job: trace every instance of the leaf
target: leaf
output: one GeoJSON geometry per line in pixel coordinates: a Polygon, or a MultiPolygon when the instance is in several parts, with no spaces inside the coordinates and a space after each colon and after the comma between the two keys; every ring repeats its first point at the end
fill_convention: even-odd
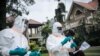
{"type": "Polygon", "coordinates": [[[11,15],[14,14],[9,12],[14,12],[15,14],[20,15],[23,13],[27,14],[28,16],[29,12],[26,8],[26,6],[25,6],[20,2],[24,2],[27,6],[32,5],[36,2],[33,0],[7,0],[6,2],[6,6],[7,10],[6,8],[7,13],[10,13],[11,15]],[[13,7],[13,4],[16,5],[16,8],[13,7]],[[21,10],[18,9],[19,7],[20,9],[21,10]],[[16,10],[16,11],[15,12],[15,10],[16,10]]]}

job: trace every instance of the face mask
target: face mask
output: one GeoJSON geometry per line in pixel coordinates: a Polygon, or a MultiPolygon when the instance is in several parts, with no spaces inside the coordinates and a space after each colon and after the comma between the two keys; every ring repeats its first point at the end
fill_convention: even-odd
{"type": "Polygon", "coordinates": [[[57,27],[58,31],[58,33],[62,34],[62,27],[57,27]]]}
{"type": "Polygon", "coordinates": [[[62,30],[62,27],[57,27],[58,30],[62,30]]]}

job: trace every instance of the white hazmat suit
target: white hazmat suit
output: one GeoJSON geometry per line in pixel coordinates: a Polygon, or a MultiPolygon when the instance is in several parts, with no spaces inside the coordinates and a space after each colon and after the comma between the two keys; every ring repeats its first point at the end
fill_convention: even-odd
{"type": "Polygon", "coordinates": [[[0,44],[1,54],[4,56],[10,56],[10,53],[9,55],[10,50],[13,50],[19,47],[22,48],[26,49],[27,51],[29,49],[28,42],[27,38],[23,35],[23,31],[24,32],[27,25],[25,23],[25,18],[21,16],[18,16],[15,20],[13,27],[15,28],[13,28],[5,29],[1,31],[0,32],[0,44]],[[21,32],[16,31],[18,30],[21,32]],[[15,29],[16,29],[16,30],[15,31],[15,29]]]}
{"type": "Polygon", "coordinates": [[[66,37],[62,35],[62,30],[58,30],[58,27],[62,27],[62,26],[59,22],[55,22],[53,25],[52,34],[48,36],[50,37],[47,38],[46,46],[49,53],[49,56],[69,56],[69,53],[67,49],[70,48],[71,43],[68,41],[66,44],[62,45],[61,43],[65,38],[66,37]]]}

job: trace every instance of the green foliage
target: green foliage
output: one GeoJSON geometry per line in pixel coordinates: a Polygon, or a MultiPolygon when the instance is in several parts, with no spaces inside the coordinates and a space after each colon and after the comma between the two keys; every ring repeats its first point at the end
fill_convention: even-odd
{"type": "Polygon", "coordinates": [[[49,20],[43,28],[41,32],[43,33],[41,33],[45,40],[51,32],[50,22],[49,20]]]}
{"type": "Polygon", "coordinates": [[[93,46],[99,46],[100,44],[100,40],[99,42],[100,38],[99,39],[100,35],[100,8],[98,8],[98,9],[93,15],[92,23],[93,22],[97,23],[95,24],[93,24],[90,31],[88,35],[88,42],[93,46]]]}
{"type": "Polygon", "coordinates": [[[66,11],[64,3],[63,4],[62,2],[58,4],[58,7],[55,11],[55,17],[58,22],[63,23],[63,19],[64,15],[61,13],[65,13],[66,11]]]}
{"type": "MultiPolygon", "coordinates": [[[[82,19],[79,23],[82,24],[81,28],[76,30],[78,34],[78,37],[77,40],[79,43],[83,41],[86,40],[90,45],[92,45],[92,46],[99,46],[100,45],[100,41],[99,42],[100,38],[99,37],[100,37],[99,33],[100,34],[100,27],[99,26],[100,25],[100,8],[99,7],[98,10],[93,12],[93,18],[90,19],[91,25],[88,25],[85,23],[85,20],[84,20],[85,18],[82,19]],[[88,27],[85,27],[85,26],[88,26],[88,27]],[[83,31],[80,31],[83,30],[83,31]],[[84,33],[81,32],[84,32],[84,33]],[[88,30],[87,29],[88,29],[88,30]],[[87,31],[86,30],[87,30],[87,31]],[[85,33],[85,34],[84,34],[85,33]]],[[[86,14],[85,14],[86,15],[86,14]]]]}
{"type": "Polygon", "coordinates": [[[93,21],[98,22],[96,23],[100,23],[100,7],[96,12],[93,17],[93,21]]]}
{"type": "Polygon", "coordinates": [[[39,46],[39,44],[36,43],[36,41],[32,41],[29,43],[29,46],[30,46],[30,51],[39,51],[40,50],[41,53],[46,53],[47,51],[46,47],[43,46],[39,46]],[[41,49],[41,50],[40,49],[41,49]]]}
{"type": "Polygon", "coordinates": [[[28,14],[29,13],[26,7],[26,6],[33,5],[34,4],[34,0],[7,0],[6,5],[6,12],[12,14],[12,15],[17,14],[18,15],[22,15],[22,13],[24,13],[28,14]],[[23,3],[24,3],[24,4],[23,5],[23,3]],[[27,5],[24,5],[25,4],[27,5]]]}
{"type": "Polygon", "coordinates": [[[64,2],[63,4],[62,2],[58,4],[58,5],[62,12],[65,12],[66,9],[65,8],[64,2]]]}
{"type": "Polygon", "coordinates": [[[31,41],[33,42],[29,43],[30,48],[32,51],[36,51],[40,49],[38,48],[40,48],[38,44],[37,45],[35,41],[31,41]]]}
{"type": "Polygon", "coordinates": [[[84,41],[84,37],[81,31],[76,31],[75,36],[75,41],[76,41],[78,46],[82,44],[81,43],[84,41]]]}

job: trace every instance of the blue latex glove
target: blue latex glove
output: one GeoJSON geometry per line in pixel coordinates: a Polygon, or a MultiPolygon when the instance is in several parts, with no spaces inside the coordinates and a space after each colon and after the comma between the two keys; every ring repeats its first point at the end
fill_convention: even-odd
{"type": "Polygon", "coordinates": [[[9,54],[12,55],[16,55],[23,56],[28,52],[23,48],[17,48],[14,50],[10,50],[9,54]]]}
{"type": "Polygon", "coordinates": [[[74,41],[71,45],[71,48],[77,47],[76,43],[74,41]]]}
{"type": "Polygon", "coordinates": [[[63,46],[65,44],[73,38],[69,36],[65,38],[61,43],[63,46]]]}
{"type": "Polygon", "coordinates": [[[40,56],[40,52],[36,51],[32,51],[29,56],[40,56]]]}

